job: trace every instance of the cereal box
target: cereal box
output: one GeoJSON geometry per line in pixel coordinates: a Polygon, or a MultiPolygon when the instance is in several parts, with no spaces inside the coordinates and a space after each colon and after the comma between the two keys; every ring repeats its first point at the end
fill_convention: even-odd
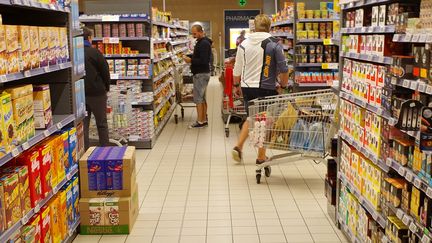
{"type": "Polygon", "coordinates": [[[0,180],[0,233],[6,230],[5,212],[5,200],[3,186],[2,182],[0,180]]]}
{"type": "Polygon", "coordinates": [[[41,232],[42,232],[41,228],[42,224],[41,223],[41,219],[40,214],[35,214],[29,221],[27,225],[29,225],[35,227],[35,243],[40,243],[41,241],[41,232]]]}
{"type": "Polygon", "coordinates": [[[42,143],[46,145],[46,147],[49,147],[51,151],[51,156],[52,164],[51,162],[52,176],[52,183],[53,187],[57,185],[60,181],[58,180],[59,162],[60,161],[56,161],[55,158],[54,154],[56,150],[55,149],[56,144],[57,146],[57,141],[54,139],[57,137],[54,136],[50,137],[42,143]]]}
{"type": "Polygon", "coordinates": [[[40,67],[43,67],[48,66],[49,60],[49,27],[38,27],[39,35],[39,43],[40,63],[40,67]]]}
{"type": "Polygon", "coordinates": [[[0,103],[0,157],[2,157],[8,153],[9,151],[10,153],[10,147],[8,143],[7,131],[6,131],[4,122],[3,121],[3,117],[4,117],[2,113],[3,112],[1,108],[1,101],[0,103]]]}
{"type": "Polygon", "coordinates": [[[28,121],[33,115],[33,89],[32,85],[23,85],[12,88],[4,90],[11,95],[13,111],[13,115],[14,121],[16,128],[16,133],[17,143],[21,144],[27,141],[30,135],[31,135],[28,129],[28,121]]]}
{"type": "Polygon", "coordinates": [[[103,147],[99,150],[96,150],[92,153],[87,162],[88,178],[88,189],[93,191],[98,190],[107,190],[106,165],[105,160],[111,148],[109,147],[103,147]]]}
{"type": "Polygon", "coordinates": [[[71,182],[69,182],[65,185],[64,190],[66,193],[66,204],[67,218],[68,228],[72,228],[73,225],[75,221],[74,217],[73,200],[73,192],[72,190],[73,186],[71,182]]]}
{"type": "Polygon", "coordinates": [[[28,167],[26,166],[15,166],[11,167],[6,167],[2,172],[6,174],[13,173],[18,175],[19,179],[19,193],[21,204],[20,206],[22,211],[22,215],[25,215],[32,209],[31,204],[31,200],[29,186],[29,174],[28,167]]]}
{"type": "Polygon", "coordinates": [[[120,218],[119,211],[120,213],[119,202],[120,198],[116,197],[114,198],[106,198],[105,201],[104,205],[105,221],[106,225],[112,225],[116,226],[119,225],[120,218]]]}
{"type": "Polygon", "coordinates": [[[72,163],[70,163],[69,156],[70,158],[69,143],[69,135],[68,131],[63,131],[60,135],[61,139],[63,143],[63,149],[62,158],[61,160],[65,169],[66,173],[68,173],[70,172],[72,167],[72,163]]]}
{"type": "Polygon", "coordinates": [[[21,47],[20,53],[21,59],[21,64],[22,70],[29,70],[31,67],[31,56],[30,51],[31,47],[30,40],[30,27],[28,26],[18,26],[19,38],[19,43],[21,47]]]}
{"type": "Polygon", "coordinates": [[[77,163],[78,161],[77,156],[77,139],[76,128],[73,127],[68,130],[69,138],[69,159],[71,164],[73,165],[77,163]]]}
{"type": "Polygon", "coordinates": [[[0,179],[0,181],[3,187],[4,197],[5,213],[5,217],[6,227],[9,228],[21,219],[22,217],[21,205],[19,193],[19,178],[18,174],[14,173],[3,175],[0,179]]]}
{"type": "Polygon", "coordinates": [[[41,164],[42,164],[40,160],[39,151],[35,149],[27,151],[21,155],[17,158],[17,164],[27,166],[28,170],[29,183],[29,187],[31,202],[31,207],[34,208],[41,201],[43,197],[42,193],[41,176],[40,172],[41,168],[41,164]]]}
{"type": "Polygon", "coordinates": [[[7,56],[6,50],[7,52],[6,45],[6,36],[5,29],[4,25],[1,25],[0,23],[0,75],[2,75],[6,74],[8,70],[7,61],[7,56]]]}
{"type": "Polygon", "coordinates": [[[50,211],[50,216],[51,220],[50,231],[52,239],[52,243],[60,243],[62,239],[61,237],[60,226],[60,222],[59,218],[64,216],[59,213],[59,196],[54,196],[49,203],[50,211]]]}
{"type": "Polygon", "coordinates": [[[58,195],[59,197],[59,214],[63,216],[61,217],[59,217],[59,226],[62,238],[63,239],[65,239],[68,233],[68,221],[66,203],[67,199],[66,198],[66,191],[62,190],[60,190],[58,195]]]}
{"type": "Polygon", "coordinates": [[[34,110],[37,111],[43,110],[43,111],[51,108],[51,104],[50,87],[47,83],[43,85],[34,85],[33,88],[33,94],[34,110]]]}
{"type": "Polygon", "coordinates": [[[31,67],[32,69],[39,68],[40,64],[41,56],[40,58],[39,41],[39,31],[38,27],[34,26],[30,26],[29,28],[30,42],[30,49],[31,63],[31,67]]]}
{"type": "Polygon", "coordinates": [[[7,72],[10,73],[15,73],[20,71],[19,47],[18,38],[19,34],[18,33],[18,26],[9,25],[5,25],[6,39],[7,58],[8,68],[7,72]]]}
{"type": "Polygon", "coordinates": [[[47,30],[49,34],[48,43],[48,55],[49,65],[56,65],[57,63],[57,54],[59,43],[59,29],[56,27],[48,27],[47,30]]]}
{"type": "Polygon", "coordinates": [[[64,165],[62,161],[64,155],[63,154],[64,152],[63,141],[60,135],[58,135],[53,137],[53,159],[54,157],[53,162],[54,162],[57,173],[57,179],[58,183],[59,183],[65,179],[66,175],[65,170],[66,172],[64,165]]]}
{"type": "Polygon", "coordinates": [[[50,229],[51,225],[50,207],[46,205],[41,209],[41,214],[40,212],[41,218],[41,242],[52,242],[52,237],[50,229]]]}
{"type": "Polygon", "coordinates": [[[68,40],[67,29],[65,28],[59,28],[59,37],[60,41],[59,45],[60,51],[60,58],[62,63],[69,61],[69,57],[68,40]]]}
{"type": "Polygon", "coordinates": [[[36,227],[32,225],[26,225],[21,228],[21,242],[24,243],[32,243],[36,242],[35,235],[36,237],[36,227]]]}
{"type": "Polygon", "coordinates": [[[41,163],[41,171],[42,193],[42,197],[44,198],[49,194],[47,193],[51,192],[54,185],[53,182],[53,164],[52,160],[53,156],[52,147],[48,144],[43,144],[38,147],[38,148],[40,159],[39,159],[41,163]]]}
{"type": "Polygon", "coordinates": [[[89,225],[94,226],[105,225],[104,219],[105,221],[104,212],[104,198],[92,198],[91,200],[90,198],[88,205],[89,205],[88,209],[89,213],[89,225]]]}
{"type": "Polygon", "coordinates": [[[73,202],[74,218],[74,222],[79,219],[80,215],[79,208],[79,182],[78,177],[79,176],[75,175],[72,180],[72,189],[73,195],[72,193],[73,198],[73,202]]]}

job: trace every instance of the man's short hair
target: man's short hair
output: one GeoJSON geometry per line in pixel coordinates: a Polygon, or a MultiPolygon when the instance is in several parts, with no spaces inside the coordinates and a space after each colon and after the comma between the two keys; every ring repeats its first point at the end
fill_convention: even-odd
{"type": "Polygon", "coordinates": [[[93,35],[93,31],[89,28],[87,27],[83,27],[83,35],[84,39],[88,41],[90,37],[94,36],[93,35]]]}
{"type": "Polygon", "coordinates": [[[254,20],[255,30],[257,32],[269,32],[270,30],[271,25],[271,21],[269,17],[267,15],[263,14],[260,14],[256,16],[254,20]]]}
{"type": "Polygon", "coordinates": [[[203,27],[201,25],[197,24],[193,25],[192,28],[194,28],[199,32],[203,32],[203,27]]]}

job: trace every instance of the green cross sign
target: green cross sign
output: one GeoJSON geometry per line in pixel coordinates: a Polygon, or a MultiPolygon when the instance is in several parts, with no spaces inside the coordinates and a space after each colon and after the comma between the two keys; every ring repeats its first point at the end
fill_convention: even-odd
{"type": "Polygon", "coordinates": [[[239,4],[242,8],[243,7],[247,4],[247,0],[239,0],[239,4]]]}

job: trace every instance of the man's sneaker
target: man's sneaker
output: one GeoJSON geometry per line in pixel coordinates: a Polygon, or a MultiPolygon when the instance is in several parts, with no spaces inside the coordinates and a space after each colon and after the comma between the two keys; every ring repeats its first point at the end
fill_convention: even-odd
{"type": "Polygon", "coordinates": [[[207,122],[203,123],[199,123],[198,121],[194,123],[189,126],[189,129],[198,128],[203,128],[209,125],[208,124],[207,122]]]}
{"type": "Polygon", "coordinates": [[[202,124],[206,127],[209,125],[208,122],[209,121],[206,121],[202,124]]]}
{"type": "Polygon", "coordinates": [[[262,160],[256,159],[256,165],[258,165],[266,162],[270,160],[269,159],[267,156],[265,160],[262,160]]]}
{"type": "Polygon", "coordinates": [[[232,156],[233,158],[237,163],[241,163],[242,159],[242,153],[240,149],[236,146],[235,146],[232,151],[232,156]]]}

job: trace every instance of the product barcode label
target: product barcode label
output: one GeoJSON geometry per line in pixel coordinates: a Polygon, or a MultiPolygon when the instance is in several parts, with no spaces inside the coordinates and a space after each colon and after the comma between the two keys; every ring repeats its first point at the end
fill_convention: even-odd
{"type": "Polygon", "coordinates": [[[422,82],[420,82],[417,89],[419,92],[425,92],[426,90],[426,84],[422,82]]]}
{"type": "Polygon", "coordinates": [[[411,221],[409,216],[408,215],[404,215],[403,220],[402,218],[402,222],[406,225],[409,225],[410,221],[411,221]]]}
{"type": "Polygon", "coordinates": [[[429,84],[426,88],[426,93],[428,94],[432,94],[432,86],[430,85],[429,84]]]}
{"type": "Polygon", "coordinates": [[[426,193],[426,195],[430,198],[432,198],[432,188],[428,187],[426,193]]]}
{"type": "Polygon", "coordinates": [[[56,124],[58,125],[56,125],[59,130],[63,128],[63,124],[60,122],[58,123],[56,124]]]}
{"type": "Polygon", "coordinates": [[[402,176],[406,175],[405,174],[405,168],[401,166],[400,168],[399,166],[398,173],[402,176]]]}
{"type": "Polygon", "coordinates": [[[414,34],[412,38],[412,42],[419,42],[420,36],[419,34],[414,34]]]}
{"type": "Polygon", "coordinates": [[[413,178],[414,175],[410,172],[407,172],[405,176],[406,180],[410,182],[412,182],[413,178]]]}
{"type": "Polygon", "coordinates": [[[401,221],[404,215],[404,212],[400,209],[398,209],[396,213],[396,215],[401,221]]]}
{"type": "Polygon", "coordinates": [[[408,88],[410,85],[410,80],[404,79],[403,82],[402,86],[406,88],[408,88]]]}
{"type": "Polygon", "coordinates": [[[13,157],[17,157],[20,153],[18,149],[19,148],[16,148],[12,150],[12,155],[13,157]]]}
{"type": "Polygon", "coordinates": [[[392,160],[391,159],[387,159],[386,161],[386,165],[390,167],[392,166],[392,160]]]}
{"type": "Polygon", "coordinates": [[[409,227],[409,230],[414,233],[417,233],[417,229],[418,229],[415,223],[413,222],[412,222],[409,227]]]}
{"type": "Polygon", "coordinates": [[[29,219],[27,215],[24,215],[22,219],[21,220],[22,225],[26,225],[28,223],[29,219]]]}
{"type": "Polygon", "coordinates": [[[0,77],[0,81],[3,82],[7,82],[8,80],[6,76],[7,75],[1,75],[0,77]]]}
{"type": "Polygon", "coordinates": [[[415,178],[414,183],[414,185],[418,188],[422,187],[421,186],[421,180],[419,178],[415,178]]]}
{"type": "Polygon", "coordinates": [[[424,41],[425,43],[427,39],[427,35],[425,34],[421,34],[418,42],[424,43],[424,41]]]}
{"type": "Polygon", "coordinates": [[[106,16],[102,16],[102,22],[117,22],[119,21],[119,17],[121,16],[118,15],[104,15],[106,16]]]}
{"type": "Polygon", "coordinates": [[[417,90],[418,82],[413,81],[412,83],[411,81],[410,88],[410,89],[415,90],[417,90]]]}

